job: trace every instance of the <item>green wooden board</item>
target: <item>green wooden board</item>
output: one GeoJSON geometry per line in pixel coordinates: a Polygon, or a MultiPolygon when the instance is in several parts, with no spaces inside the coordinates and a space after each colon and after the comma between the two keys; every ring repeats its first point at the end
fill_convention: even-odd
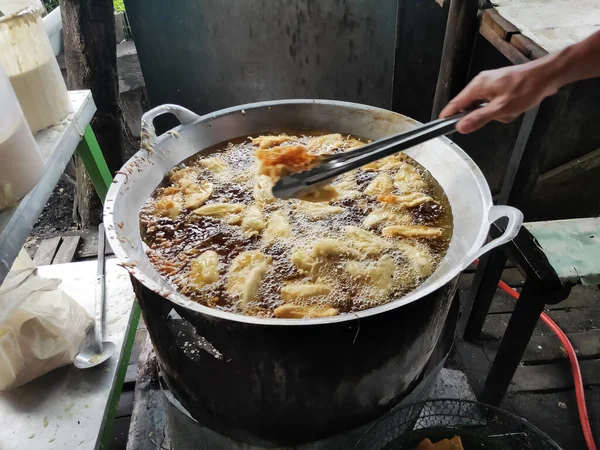
{"type": "Polygon", "coordinates": [[[559,221],[526,223],[524,225],[536,239],[561,280],[573,284],[596,285],[600,284],[600,218],[585,218],[559,221]]]}

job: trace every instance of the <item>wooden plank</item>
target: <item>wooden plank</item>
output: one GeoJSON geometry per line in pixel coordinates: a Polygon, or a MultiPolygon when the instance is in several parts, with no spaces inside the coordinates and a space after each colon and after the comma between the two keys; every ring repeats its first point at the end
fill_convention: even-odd
{"type": "Polygon", "coordinates": [[[600,284],[600,239],[600,217],[552,221],[532,222],[524,224],[525,228],[535,237],[555,271],[563,282],[575,285],[580,283],[586,285],[596,285],[600,284]]]}
{"type": "Polygon", "coordinates": [[[558,125],[563,131],[560,136],[556,136],[553,141],[557,147],[551,149],[549,167],[555,167],[540,175],[534,192],[533,213],[540,218],[558,218],[593,217],[598,215],[600,200],[597,196],[590,196],[589,192],[596,192],[600,183],[600,149],[598,149],[598,133],[590,128],[592,122],[599,123],[595,117],[600,117],[600,114],[591,109],[594,96],[589,99],[579,97],[585,95],[584,88],[589,92],[599,92],[600,79],[579,82],[571,87],[579,98],[569,102],[567,106],[561,113],[562,123],[558,125]],[[585,150],[585,146],[596,149],[582,155],[580,150],[585,150]],[[567,148],[569,157],[561,159],[559,149],[564,153],[567,148]],[[586,118],[585,122],[581,122],[582,117],[586,118]],[[582,138],[585,142],[577,140],[582,138]]]}
{"type": "MultiPolygon", "coordinates": [[[[524,366],[519,366],[516,371],[508,391],[515,392],[532,392],[569,389],[573,387],[573,379],[569,363],[565,362],[561,362],[541,365],[524,366]]],[[[600,360],[598,359],[580,361],[579,364],[581,369],[583,381],[585,386],[596,386],[600,385],[600,360]]]]}
{"type": "Polygon", "coordinates": [[[115,418],[131,416],[133,409],[134,393],[133,389],[128,391],[122,391],[119,399],[119,403],[117,411],[115,418]]]}
{"type": "Polygon", "coordinates": [[[131,416],[126,416],[115,419],[114,428],[114,435],[111,442],[110,446],[110,450],[125,450],[127,446],[128,432],[129,432],[131,416]]]}
{"type": "Polygon", "coordinates": [[[46,265],[50,265],[57,251],[61,241],[63,237],[59,236],[57,237],[50,238],[42,241],[34,257],[33,261],[36,266],[46,265]]]}
{"type": "MultiPolygon", "coordinates": [[[[587,330],[591,330],[600,329],[600,307],[589,307],[585,308],[577,308],[562,310],[551,310],[546,312],[561,328],[566,333],[575,333],[587,330]]],[[[487,340],[496,339],[500,339],[503,335],[511,315],[512,314],[491,314],[487,316],[482,335],[482,339],[487,340]]],[[[540,320],[535,328],[534,335],[548,335],[552,333],[540,320]]]]}
{"type": "Polygon", "coordinates": [[[491,366],[490,361],[485,353],[481,344],[462,341],[456,343],[455,347],[458,355],[467,375],[470,384],[477,396],[482,390],[491,366]]]}
{"type": "Polygon", "coordinates": [[[124,388],[133,389],[137,378],[138,366],[137,361],[130,363],[127,367],[127,369],[124,381],[124,388]]]}
{"type": "Polygon", "coordinates": [[[571,1],[557,0],[494,0],[494,5],[500,14],[519,28],[525,34],[549,52],[557,51],[582,40],[600,28],[600,10],[597,0],[578,0],[575,4],[571,1]],[[572,7],[576,4],[576,8],[572,7]]]}
{"type": "Polygon", "coordinates": [[[599,148],[544,173],[539,176],[537,189],[542,189],[551,188],[555,186],[569,181],[574,177],[576,177],[600,167],[600,148],[599,148]]]}
{"type": "Polygon", "coordinates": [[[134,364],[137,366],[141,350],[144,343],[146,339],[148,333],[145,325],[142,327],[138,326],[136,333],[134,344],[130,357],[129,364],[134,364]]]}
{"type": "MultiPolygon", "coordinates": [[[[504,270],[501,279],[510,286],[517,288],[522,287],[525,279],[518,269],[513,267],[504,270]]],[[[461,291],[469,290],[471,286],[474,277],[474,273],[463,273],[459,279],[458,286],[458,290],[461,291]]]]}
{"type": "MultiPolygon", "coordinates": [[[[568,298],[557,304],[547,305],[546,310],[556,310],[586,307],[592,307],[600,304],[600,290],[596,287],[588,287],[579,285],[572,288],[571,292],[568,298]]],[[[505,313],[513,312],[516,300],[503,290],[499,288],[493,300],[490,310],[490,314],[505,313]]],[[[466,301],[467,291],[460,293],[462,301],[466,301]]],[[[520,291],[519,287],[517,290],[520,291]]]]}
{"type": "MultiPolygon", "coordinates": [[[[578,414],[574,390],[568,390],[559,392],[545,393],[523,393],[509,394],[507,401],[510,405],[509,409],[518,416],[524,418],[549,436],[563,449],[586,449],[578,414]]],[[[595,437],[600,435],[600,388],[588,388],[586,392],[586,400],[593,432],[595,437]]]]}
{"type": "Polygon", "coordinates": [[[75,254],[80,242],[81,238],[78,236],[64,236],[61,244],[56,253],[52,262],[54,264],[58,264],[69,263],[73,261],[75,254]]]}
{"type": "Polygon", "coordinates": [[[521,64],[529,61],[529,59],[509,43],[504,40],[488,25],[484,23],[481,26],[479,31],[481,35],[506,57],[511,62],[514,64],[521,64]]]}
{"type": "Polygon", "coordinates": [[[525,56],[530,59],[533,60],[540,58],[548,54],[549,53],[530,39],[522,34],[513,34],[510,39],[510,43],[525,56]]]}
{"type": "Polygon", "coordinates": [[[126,373],[124,383],[127,385],[134,385],[136,381],[137,377],[138,369],[138,362],[142,348],[147,338],[148,334],[146,327],[142,320],[140,320],[136,334],[133,348],[130,357],[129,362],[126,373]]]}
{"type": "MultiPolygon", "coordinates": [[[[98,244],[97,240],[98,234],[97,229],[93,229],[91,230],[68,232],[63,235],[66,236],[76,235],[81,237],[81,242],[78,249],[76,253],[76,257],[78,260],[97,257],[97,252],[98,244]]],[[[110,245],[106,245],[105,255],[113,255],[114,253],[111,248],[110,245]]]]}
{"type": "Polygon", "coordinates": [[[511,37],[516,34],[520,33],[519,29],[510,22],[500,15],[497,10],[493,9],[487,9],[483,14],[482,19],[482,23],[488,26],[502,39],[506,41],[510,41],[511,37]]]}
{"type": "MultiPolygon", "coordinates": [[[[523,363],[527,365],[548,363],[562,361],[567,359],[567,355],[560,340],[553,334],[548,335],[537,335],[532,337],[526,349],[523,359],[523,363]]],[[[566,333],[580,360],[589,359],[600,358],[600,330],[591,330],[578,333],[566,333]]],[[[491,341],[485,341],[482,346],[487,357],[491,362],[494,359],[501,340],[493,340],[491,341]]]]}
{"type": "MultiPolygon", "coordinates": [[[[514,305],[516,301],[511,297],[503,290],[498,288],[492,302],[489,312],[489,314],[496,313],[511,313],[514,309],[514,305]]],[[[469,291],[463,291],[458,293],[462,304],[464,304],[468,299],[469,291]]]]}

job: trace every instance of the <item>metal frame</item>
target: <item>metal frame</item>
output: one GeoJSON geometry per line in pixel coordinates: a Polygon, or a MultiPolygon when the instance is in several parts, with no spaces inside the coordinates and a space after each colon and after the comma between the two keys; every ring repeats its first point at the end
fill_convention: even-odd
{"type": "Polygon", "coordinates": [[[76,151],[81,158],[88,174],[101,201],[104,202],[105,197],[112,182],[112,176],[106,162],[91,126],[87,125],[82,139],[78,145],[76,151]]]}

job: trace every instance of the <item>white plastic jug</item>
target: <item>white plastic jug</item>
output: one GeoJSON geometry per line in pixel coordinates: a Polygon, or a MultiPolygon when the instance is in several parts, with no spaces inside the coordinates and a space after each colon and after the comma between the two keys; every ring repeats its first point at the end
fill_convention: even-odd
{"type": "Polygon", "coordinates": [[[0,17],[0,63],[8,75],[30,128],[33,133],[57,124],[71,112],[72,108],[68,93],[50,42],[45,30],[41,16],[44,9],[37,3],[33,3],[28,6],[15,12],[11,15],[0,17]]]}
{"type": "Polygon", "coordinates": [[[0,211],[12,206],[32,189],[41,178],[44,170],[44,163],[35,141],[21,110],[19,103],[6,74],[0,66],[0,122],[0,211]]]}

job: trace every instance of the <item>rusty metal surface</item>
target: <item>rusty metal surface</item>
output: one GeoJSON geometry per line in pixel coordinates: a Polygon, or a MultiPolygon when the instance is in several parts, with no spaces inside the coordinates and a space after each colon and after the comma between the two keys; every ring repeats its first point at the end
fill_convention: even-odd
{"type": "Polygon", "coordinates": [[[397,0],[295,0],[290,2],[218,0],[207,2],[192,1],[167,2],[156,0],[126,0],[126,6],[149,95],[152,104],[175,103],[185,106],[201,114],[242,103],[285,98],[322,98],[354,101],[387,108],[391,108],[396,36],[397,0]]]}
{"type": "MultiPolygon", "coordinates": [[[[264,450],[265,448],[240,443],[197,422],[165,386],[160,381],[156,356],[148,337],[140,356],[135,401],[127,446],[127,450],[153,450],[157,448],[184,450],[200,448],[214,450],[264,450]]],[[[393,426],[392,418],[395,411],[417,401],[435,398],[462,398],[475,399],[464,374],[458,371],[442,369],[452,345],[458,314],[458,303],[455,299],[451,307],[446,325],[419,383],[401,403],[395,407],[378,422],[386,422],[393,426]]],[[[268,447],[272,450],[344,450],[352,448],[367,427],[363,425],[358,428],[323,440],[310,442],[298,446],[268,447]]]]}

